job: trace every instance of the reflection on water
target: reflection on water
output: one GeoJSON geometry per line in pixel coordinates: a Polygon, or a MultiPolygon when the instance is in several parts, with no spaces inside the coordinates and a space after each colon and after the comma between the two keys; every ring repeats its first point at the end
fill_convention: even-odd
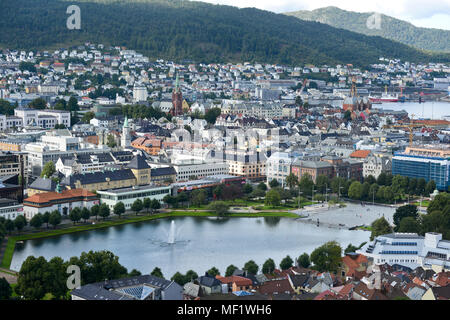
{"type": "Polygon", "coordinates": [[[82,252],[108,250],[119,256],[119,262],[130,270],[134,268],[147,273],[157,267],[161,268],[165,276],[169,278],[177,271],[184,273],[191,268],[199,273],[206,271],[212,266],[217,266],[223,275],[228,265],[233,264],[240,268],[250,259],[261,265],[270,256],[277,264],[287,255],[296,256],[301,252],[309,252],[328,241],[337,240],[344,249],[349,243],[358,244],[369,239],[370,232],[333,229],[307,224],[294,219],[273,217],[257,218],[227,218],[179,217],[131,224],[37,240],[26,241],[22,248],[17,247],[11,265],[12,270],[19,270],[22,263],[28,255],[50,257],[59,256],[66,260],[73,256],[79,256],[82,252]],[[172,219],[176,221],[176,242],[172,245],[167,245],[168,235],[172,219]]]}
{"type": "Polygon", "coordinates": [[[278,225],[281,220],[281,218],[279,217],[264,217],[264,222],[269,226],[273,227],[278,225]]]}

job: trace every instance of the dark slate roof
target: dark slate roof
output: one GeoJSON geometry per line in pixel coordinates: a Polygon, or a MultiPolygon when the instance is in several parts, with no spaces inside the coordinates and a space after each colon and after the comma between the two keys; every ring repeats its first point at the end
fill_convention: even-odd
{"type": "Polygon", "coordinates": [[[86,300],[134,300],[124,294],[118,293],[120,292],[106,290],[103,286],[99,286],[95,284],[90,284],[80,287],[82,288],[74,289],[71,293],[71,295],[79,297],[86,300]]]}
{"type": "Polygon", "coordinates": [[[105,282],[94,283],[95,285],[102,286],[106,286],[110,288],[115,289],[145,284],[149,284],[160,288],[163,290],[167,288],[172,282],[172,281],[157,277],[150,275],[142,275],[138,276],[113,280],[109,280],[105,282]]]}
{"type": "Polygon", "coordinates": [[[122,180],[135,179],[134,175],[130,169],[121,169],[123,170],[108,171],[100,172],[96,172],[81,174],[77,174],[69,176],[63,179],[61,183],[62,185],[69,186],[72,188],[75,186],[76,181],[80,181],[82,185],[89,184],[105,182],[108,177],[112,181],[118,181],[122,180]]]}
{"type": "Polygon", "coordinates": [[[56,186],[57,184],[52,179],[48,178],[42,178],[38,177],[29,187],[29,188],[34,189],[45,191],[55,191],[56,186]]]}
{"type": "Polygon", "coordinates": [[[290,274],[288,275],[291,280],[294,287],[302,287],[306,284],[310,277],[308,274],[300,275],[292,275],[290,274]]]}
{"type": "Polygon", "coordinates": [[[134,155],[129,151],[117,151],[115,152],[111,152],[111,155],[115,158],[120,161],[130,161],[133,159],[134,155]]]}
{"type": "Polygon", "coordinates": [[[134,157],[127,166],[127,168],[134,169],[146,169],[150,168],[150,167],[145,160],[144,156],[138,155],[134,157]]]}
{"type": "Polygon", "coordinates": [[[221,286],[221,282],[217,279],[213,277],[209,276],[200,276],[198,280],[200,284],[201,285],[207,287],[221,286]]]}
{"type": "Polygon", "coordinates": [[[117,291],[118,289],[148,284],[158,288],[163,291],[171,285],[179,286],[182,291],[182,287],[172,281],[149,275],[142,275],[140,276],[111,280],[85,285],[78,289],[73,290],[71,294],[88,300],[134,300],[130,297],[117,291]]]}
{"type": "Polygon", "coordinates": [[[172,175],[176,175],[176,170],[172,167],[164,167],[162,168],[155,168],[151,169],[151,177],[161,176],[172,175]]]}

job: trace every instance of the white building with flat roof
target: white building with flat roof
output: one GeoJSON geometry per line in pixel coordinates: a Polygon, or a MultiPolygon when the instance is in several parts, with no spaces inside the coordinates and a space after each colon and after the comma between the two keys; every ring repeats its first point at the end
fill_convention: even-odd
{"type": "Polygon", "coordinates": [[[135,186],[131,187],[114,189],[104,190],[103,191],[97,190],[97,194],[100,198],[100,202],[106,204],[113,210],[114,206],[119,202],[123,202],[126,210],[131,210],[132,204],[138,199],[143,201],[146,197],[152,200],[155,199],[161,202],[165,196],[171,194],[171,186],[142,185],[144,186],[135,186]]]}
{"type": "Polygon", "coordinates": [[[375,240],[364,245],[361,249],[355,252],[373,259],[373,263],[377,265],[387,264],[392,265],[396,264],[405,266],[414,269],[420,266],[425,269],[432,269],[436,272],[446,271],[450,270],[450,241],[446,240],[442,240],[442,234],[429,232],[423,236],[413,233],[396,233],[388,234],[376,237],[375,240]]]}

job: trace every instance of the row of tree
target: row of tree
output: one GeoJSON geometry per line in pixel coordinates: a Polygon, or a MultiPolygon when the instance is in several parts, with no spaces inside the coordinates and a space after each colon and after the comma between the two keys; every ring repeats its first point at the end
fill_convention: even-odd
{"type": "MultiPolygon", "coordinates": [[[[309,268],[323,272],[337,272],[340,265],[341,259],[342,249],[338,243],[332,240],[317,248],[309,256],[306,252],[302,254],[295,260],[288,255],[280,261],[279,268],[282,270],[287,270],[295,265],[305,268],[309,268]]],[[[176,272],[171,279],[181,285],[181,286],[198,278],[197,272],[190,270],[185,274],[181,274],[180,272],[176,272]]],[[[265,261],[261,267],[261,272],[264,274],[273,274],[276,268],[276,265],[273,259],[270,258],[265,261]]],[[[250,260],[245,263],[242,269],[248,273],[254,275],[258,274],[260,267],[254,260],[250,260]]],[[[225,273],[225,277],[231,276],[239,268],[232,264],[227,267],[225,273]]],[[[220,275],[220,271],[215,267],[213,267],[207,271],[208,275],[215,277],[215,276],[220,275]]],[[[350,245],[345,251],[345,253],[352,252],[357,248],[350,245]]]]}

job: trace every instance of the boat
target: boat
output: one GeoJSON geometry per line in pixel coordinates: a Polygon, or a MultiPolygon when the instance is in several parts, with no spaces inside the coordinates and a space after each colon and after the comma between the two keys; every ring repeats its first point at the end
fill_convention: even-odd
{"type": "Polygon", "coordinates": [[[400,95],[396,93],[392,94],[387,92],[387,85],[385,88],[385,92],[380,95],[382,96],[375,96],[369,95],[369,99],[372,103],[376,103],[397,102],[402,102],[406,99],[405,98],[402,93],[401,95],[400,95]]]}

